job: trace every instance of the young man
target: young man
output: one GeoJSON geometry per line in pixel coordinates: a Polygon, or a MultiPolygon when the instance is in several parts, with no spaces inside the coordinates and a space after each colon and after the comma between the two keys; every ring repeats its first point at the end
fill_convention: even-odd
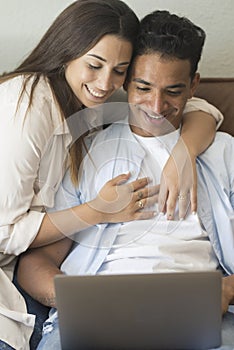
{"type": "MultiPolygon", "coordinates": [[[[108,180],[121,173],[130,171],[133,179],[146,175],[150,177],[153,184],[159,183],[161,171],[172,149],[179,137],[182,115],[187,100],[193,95],[199,82],[197,70],[205,38],[205,32],[185,18],[180,18],[165,11],[156,11],[143,19],[134,59],[126,86],[129,103],[129,113],[125,119],[112,125],[97,135],[84,162],[78,190],[72,184],[68,173],[56,198],[56,209],[61,209],[93,199],[108,180]]],[[[231,136],[219,133],[213,144],[197,161],[198,179],[198,214],[188,214],[186,220],[180,220],[168,221],[163,214],[158,213],[152,197],[146,200],[144,191],[137,191],[139,212],[144,213],[145,207],[154,207],[155,215],[154,219],[118,224],[104,224],[92,227],[78,234],[74,239],[79,243],[72,251],[62,265],[62,272],[69,274],[141,273],[177,271],[214,270],[220,267],[228,277],[223,277],[223,313],[227,311],[229,303],[234,303],[234,283],[233,279],[234,267],[233,251],[234,239],[230,219],[233,214],[234,202],[234,165],[232,161],[234,154],[234,141],[231,136]]],[[[19,274],[24,270],[25,278],[19,275],[20,284],[26,289],[30,272],[35,280],[43,269],[44,282],[48,276],[46,287],[48,295],[54,296],[53,277],[56,273],[61,273],[58,268],[71,242],[65,240],[63,246],[60,242],[51,247],[45,247],[28,254],[29,267],[27,267],[27,257],[19,267],[19,274]],[[33,263],[37,268],[36,273],[29,270],[33,263]]],[[[54,312],[38,349],[59,349],[59,335],[56,311],[54,312]]],[[[228,332],[234,324],[234,317],[227,313],[224,317],[224,332],[228,332]]],[[[234,345],[232,331],[224,340],[224,345],[234,345]]],[[[40,299],[40,291],[36,295],[32,287],[28,290],[35,298],[40,299]]],[[[179,201],[186,201],[186,196],[180,195],[179,201]]]]}

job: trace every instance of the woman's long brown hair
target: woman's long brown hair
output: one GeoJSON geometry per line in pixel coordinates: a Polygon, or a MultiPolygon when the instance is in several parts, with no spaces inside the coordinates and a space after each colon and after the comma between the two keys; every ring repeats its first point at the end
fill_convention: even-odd
{"type": "MultiPolygon", "coordinates": [[[[25,75],[24,83],[21,96],[25,91],[28,81],[33,78],[33,83],[31,89],[30,96],[29,109],[32,102],[34,92],[39,80],[42,76],[47,78],[62,114],[65,119],[82,109],[84,107],[75,95],[65,79],[64,66],[69,62],[84,55],[88,51],[105,35],[112,34],[131,42],[133,46],[139,29],[139,21],[134,12],[123,2],[119,0],[77,0],[69,6],[58,16],[32,52],[14,71],[3,74],[0,80],[1,83],[18,75],[25,75]]],[[[77,185],[78,179],[78,172],[82,159],[82,151],[84,135],[81,135],[71,147],[70,151],[71,163],[71,175],[73,183],[77,185]]]]}

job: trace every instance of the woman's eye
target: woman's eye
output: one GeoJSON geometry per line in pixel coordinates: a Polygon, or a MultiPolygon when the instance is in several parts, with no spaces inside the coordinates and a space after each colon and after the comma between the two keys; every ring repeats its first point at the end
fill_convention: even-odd
{"type": "Polygon", "coordinates": [[[90,64],[88,65],[90,69],[95,70],[99,69],[102,67],[98,66],[91,64],[90,64]]]}
{"type": "Polygon", "coordinates": [[[121,75],[122,76],[126,74],[126,71],[120,71],[116,69],[114,71],[117,75],[121,75]]]}

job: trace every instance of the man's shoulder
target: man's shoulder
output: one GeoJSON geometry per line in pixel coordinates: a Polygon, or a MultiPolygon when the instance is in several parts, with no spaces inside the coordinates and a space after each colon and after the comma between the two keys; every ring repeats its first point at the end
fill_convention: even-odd
{"type": "Polygon", "coordinates": [[[227,133],[223,132],[219,131],[221,132],[217,132],[214,140],[211,146],[212,147],[216,148],[221,147],[222,150],[228,150],[226,149],[232,150],[230,149],[234,148],[234,137],[227,133]]]}
{"type": "Polygon", "coordinates": [[[215,157],[216,161],[219,157],[221,159],[228,158],[232,156],[234,151],[234,136],[233,138],[230,134],[223,132],[217,132],[214,141],[200,157],[204,159],[205,158],[215,157]]]}
{"type": "Polygon", "coordinates": [[[128,128],[128,124],[125,120],[121,120],[119,121],[114,123],[108,126],[104,129],[98,132],[94,139],[93,143],[96,143],[105,140],[118,137],[122,132],[124,128],[128,128]]]}
{"type": "Polygon", "coordinates": [[[223,132],[219,131],[218,133],[217,131],[214,142],[216,141],[231,142],[229,141],[233,142],[234,138],[233,136],[225,132],[223,132]]]}

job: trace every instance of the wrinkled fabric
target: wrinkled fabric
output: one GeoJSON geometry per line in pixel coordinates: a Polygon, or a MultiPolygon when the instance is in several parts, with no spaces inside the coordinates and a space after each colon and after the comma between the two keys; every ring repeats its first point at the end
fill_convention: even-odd
{"type": "Polygon", "coordinates": [[[0,169],[0,214],[0,283],[1,287],[0,300],[0,339],[18,350],[29,350],[29,340],[34,327],[35,315],[28,314],[24,299],[12,283],[13,273],[18,255],[28,248],[36,236],[38,232],[45,214],[44,206],[54,206],[54,197],[63,175],[62,170],[67,167],[66,162],[68,147],[71,137],[65,125],[61,128],[62,120],[61,115],[46,78],[41,78],[35,90],[32,106],[25,117],[29,101],[29,93],[32,81],[27,84],[27,93],[22,95],[21,102],[17,107],[17,102],[21,92],[24,77],[19,76],[0,84],[0,169]]]}

